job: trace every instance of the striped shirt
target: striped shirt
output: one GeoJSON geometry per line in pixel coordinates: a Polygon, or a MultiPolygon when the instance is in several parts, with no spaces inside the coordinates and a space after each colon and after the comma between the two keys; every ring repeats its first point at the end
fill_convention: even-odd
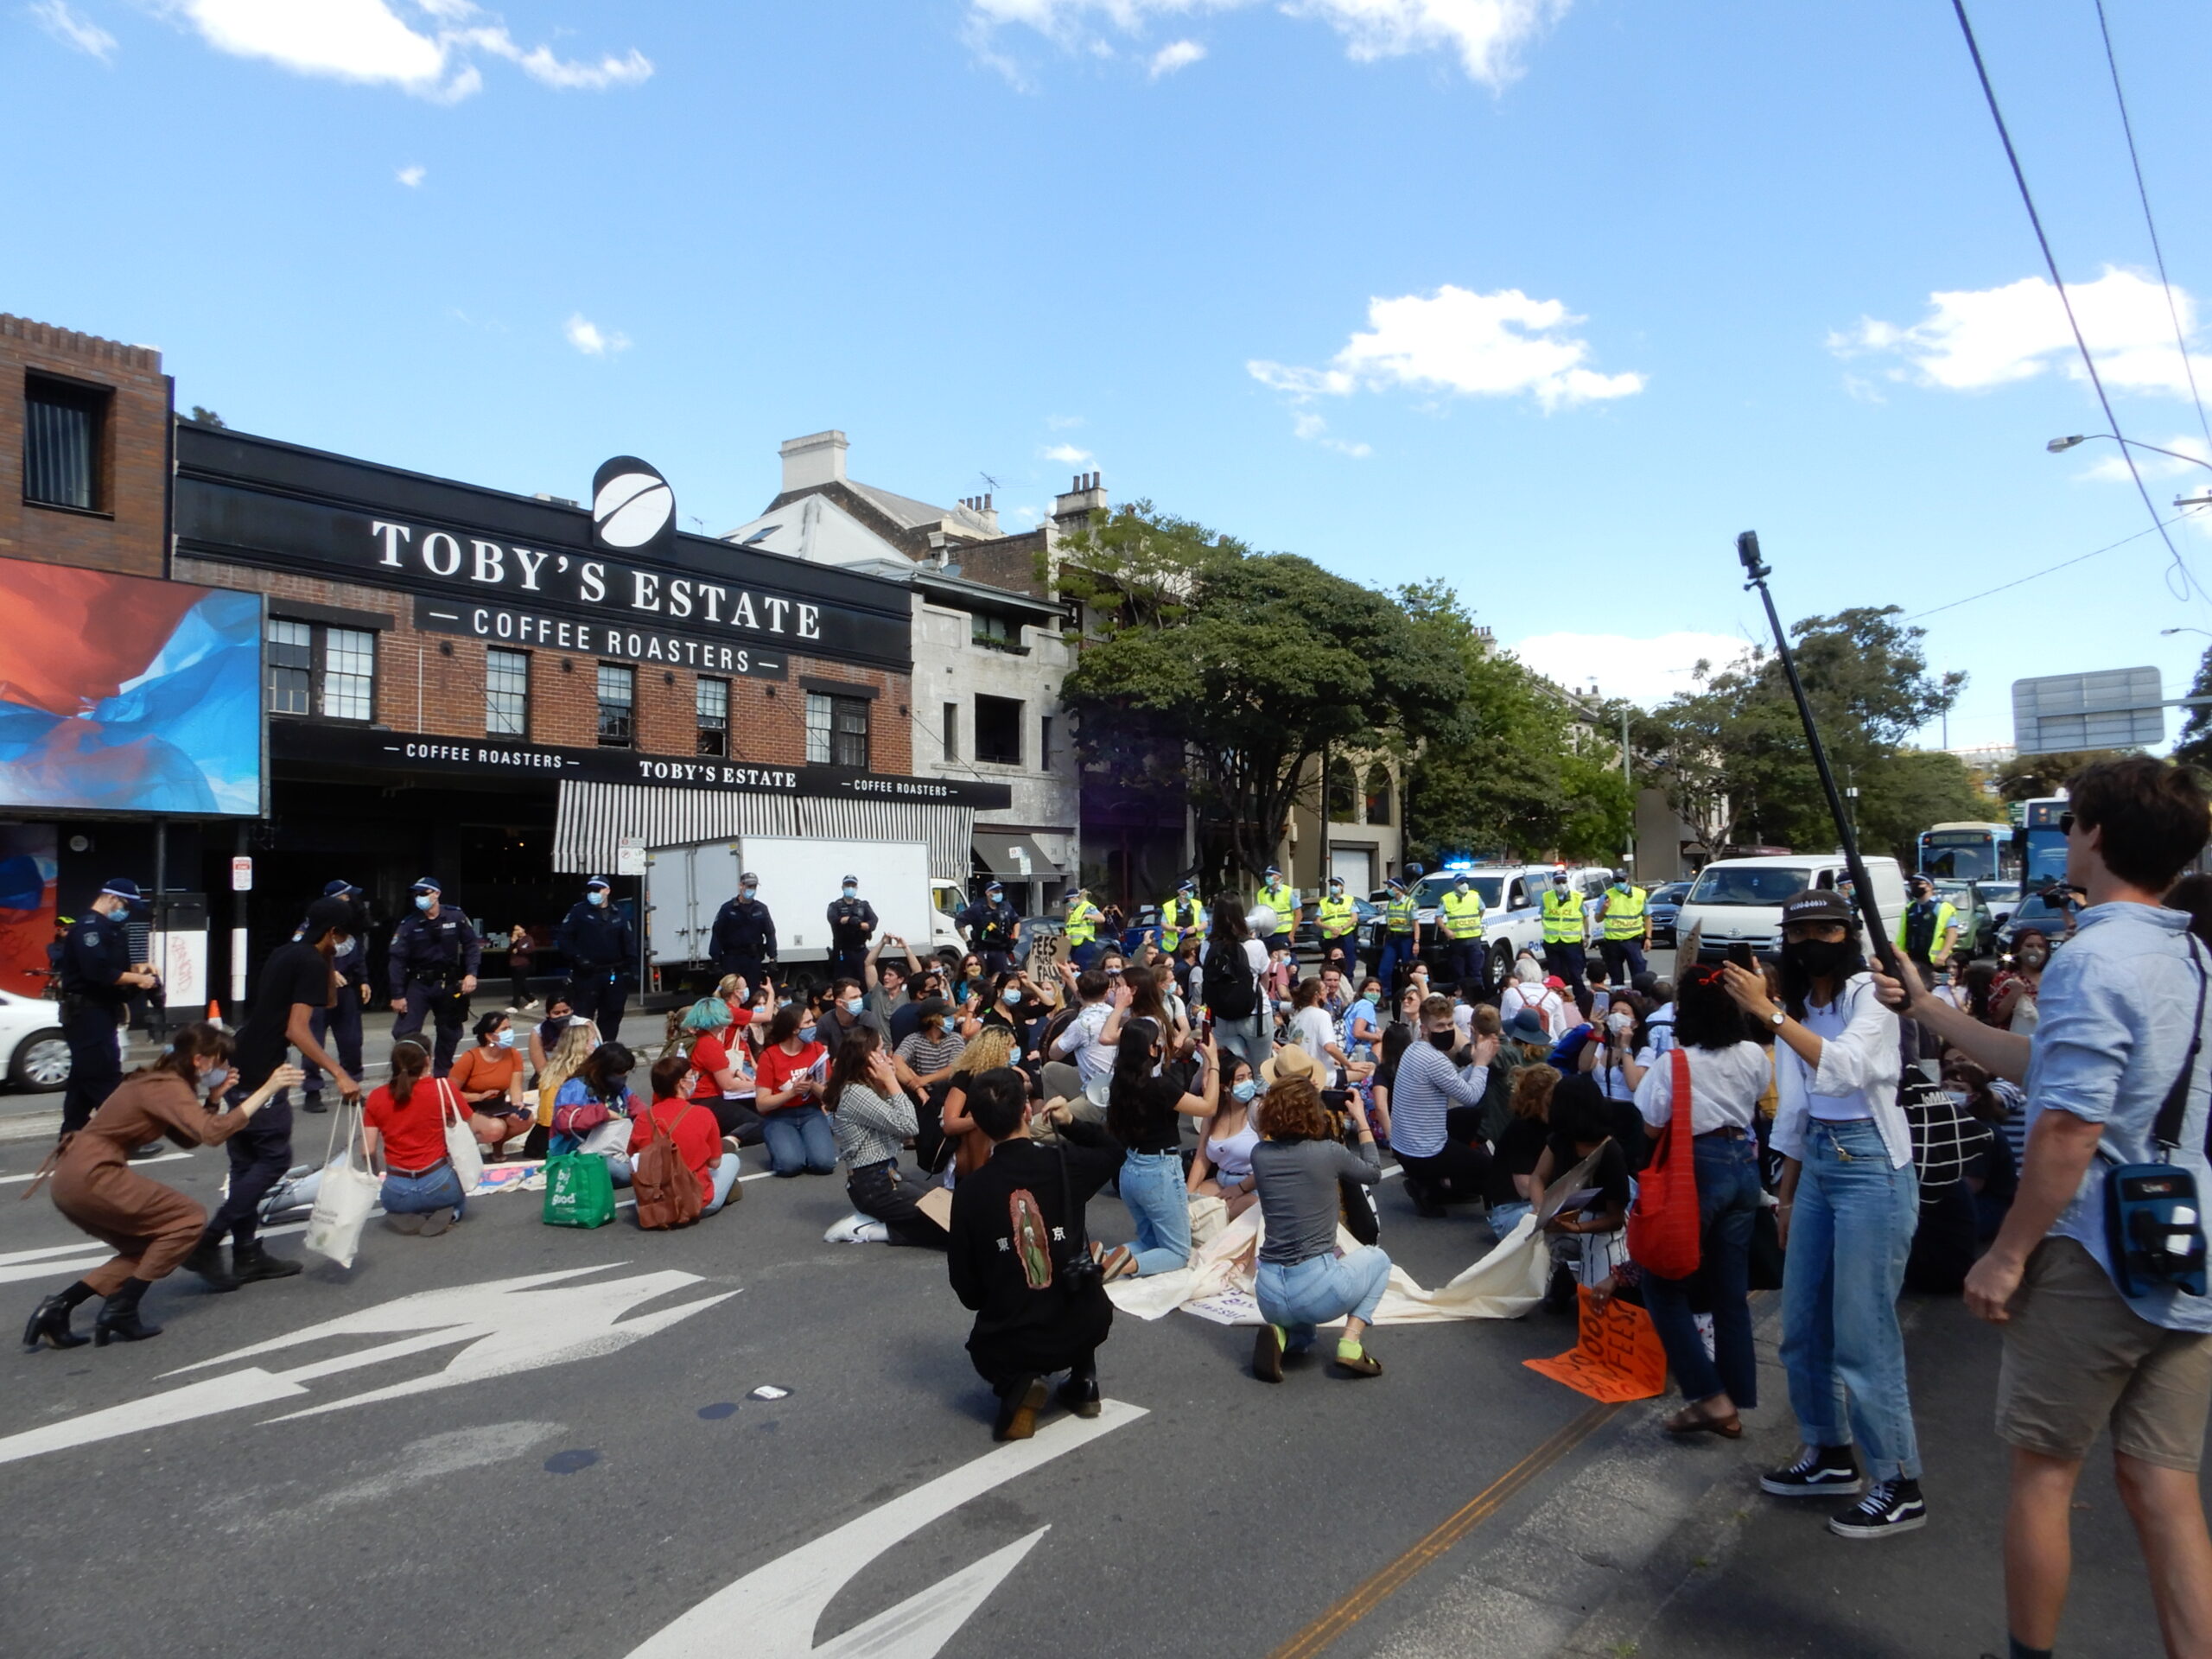
{"type": "Polygon", "coordinates": [[[1441,1150],[1446,1140],[1446,1115],[1451,1105],[1478,1106],[1487,1083],[1487,1068],[1470,1065],[1463,1070],[1452,1066],[1447,1056],[1427,1043],[1424,1035],[1417,1035],[1414,1043],[1405,1050],[1390,1087],[1389,1109],[1393,1152],[1414,1157],[1432,1157],[1441,1150]]]}
{"type": "Polygon", "coordinates": [[[948,1068],[959,1059],[966,1046],[964,1040],[956,1034],[949,1032],[934,1041],[918,1031],[899,1046],[896,1055],[918,1075],[927,1077],[948,1068]]]}

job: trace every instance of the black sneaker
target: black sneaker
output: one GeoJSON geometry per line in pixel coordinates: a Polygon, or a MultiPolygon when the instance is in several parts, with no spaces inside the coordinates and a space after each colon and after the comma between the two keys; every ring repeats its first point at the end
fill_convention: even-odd
{"type": "Polygon", "coordinates": [[[1862,1490],[1862,1479],[1851,1446],[1817,1447],[1803,1446],[1798,1459],[1788,1465],[1762,1476],[1760,1484],[1764,1492],[1786,1497],[1821,1497],[1840,1493],[1857,1493],[1862,1490]]]}
{"type": "Polygon", "coordinates": [[[1858,1503],[1830,1517],[1827,1529],[1838,1536],[1857,1540],[1871,1540],[1920,1529],[1926,1524],[1926,1507],[1916,1480],[1900,1478],[1876,1482],[1858,1503]]]}

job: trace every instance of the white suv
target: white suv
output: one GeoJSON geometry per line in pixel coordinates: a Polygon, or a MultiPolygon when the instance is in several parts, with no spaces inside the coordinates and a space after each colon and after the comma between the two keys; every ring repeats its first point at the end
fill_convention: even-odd
{"type": "MultiPolygon", "coordinates": [[[[1436,931],[1442,895],[1464,874],[1481,898],[1485,910],[1485,943],[1491,952],[1493,985],[1503,983],[1519,951],[1526,947],[1541,954],[1541,896],[1561,866],[1529,863],[1472,866],[1465,869],[1448,869],[1422,877],[1413,895],[1420,919],[1429,927],[1431,938],[1440,937],[1436,931]]],[[[1585,899],[1586,912],[1612,877],[1610,869],[1569,868],[1570,883],[1585,899]]]]}

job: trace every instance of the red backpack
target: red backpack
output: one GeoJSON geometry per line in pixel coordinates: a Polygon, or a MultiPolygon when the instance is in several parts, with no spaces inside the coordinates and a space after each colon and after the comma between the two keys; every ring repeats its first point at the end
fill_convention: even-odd
{"type": "Polygon", "coordinates": [[[652,1114],[653,1131],[650,1144],[639,1153],[633,1164],[632,1180],[638,1224],[643,1230],[667,1230],[696,1222],[703,1211],[704,1200],[698,1178],[683,1157],[673,1138],[673,1130],[693,1107],[685,1102],[672,1121],[663,1121],[655,1109],[652,1114]]]}

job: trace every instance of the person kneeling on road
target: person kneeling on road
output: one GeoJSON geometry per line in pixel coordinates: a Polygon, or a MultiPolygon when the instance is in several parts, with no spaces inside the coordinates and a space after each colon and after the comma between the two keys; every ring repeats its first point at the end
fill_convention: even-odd
{"type": "Polygon", "coordinates": [[[1075,1118],[1062,1100],[1045,1109],[1061,1143],[1052,1149],[1033,1140],[1027,1080],[1014,1069],[1001,1066],[968,1078],[965,1109],[993,1146],[990,1159],[955,1188],[948,1259],[950,1281],[962,1304],[977,1314],[967,1345],[973,1363],[999,1399],[993,1438],[1001,1440],[1028,1439],[1046,1398],[1045,1376],[1065,1369],[1070,1375],[1058,1391],[1062,1402],[1081,1417],[1096,1417],[1102,1409],[1095,1355],[1109,1332],[1114,1313],[1086,1235],[1084,1207],[1122,1164],[1122,1150],[1101,1128],[1075,1118]]]}
{"type": "Polygon", "coordinates": [[[1480,1136],[1480,1108],[1487,1085],[1487,1071],[1499,1047],[1498,1039],[1488,1036],[1462,1048],[1448,998],[1430,995],[1419,1005],[1419,1034],[1402,1058],[1391,1085],[1389,1102],[1393,1152],[1406,1173],[1406,1185],[1418,1212],[1429,1217],[1443,1215],[1445,1203],[1477,1200],[1483,1196],[1491,1156],[1480,1136]]]}
{"type": "Polygon", "coordinates": [[[1359,1247],[1339,1257],[1336,1249],[1341,1177],[1371,1186],[1382,1179],[1379,1156],[1358,1091],[1349,1092],[1346,1102],[1358,1137],[1356,1151],[1335,1140],[1318,1090],[1308,1077],[1275,1081],[1259,1107],[1259,1126],[1265,1138],[1251,1153],[1264,1224],[1255,1294],[1266,1323],[1256,1334],[1252,1368],[1260,1381],[1281,1382],[1284,1355],[1302,1355],[1313,1345],[1319,1324],[1343,1315],[1346,1325],[1334,1352],[1338,1367],[1352,1376],[1378,1376],[1382,1370],[1362,1341],[1389,1281],[1391,1260],[1378,1246],[1359,1247]]]}
{"type": "Polygon", "coordinates": [[[372,1160],[381,1145],[387,1167],[380,1198],[389,1227],[402,1233],[435,1236],[461,1218],[466,1196],[447,1151],[444,1122],[451,1086],[425,1082],[432,1067],[430,1051],[413,1039],[403,1039],[391,1046],[390,1082],[370,1092],[363,1114],[362,1139],[365,1154],[372,1160]]]}
{"type": "Polygon", "coordinates": [[[847,1193],[856,1212],[833,1225],[825,1235],[825,1243],[883,1243],[940,1249],[947,1248],[948,1234],[918,1208],[914,1190],[900,1183],[896,1160],[902,1145],[918,1133],[915,1107],[899,1084],[897,1064],[873,1030],[860,1029],[845,1038],[830,1067],[824,1098],[841,1154],[848,1166],[847,1193]]]}

